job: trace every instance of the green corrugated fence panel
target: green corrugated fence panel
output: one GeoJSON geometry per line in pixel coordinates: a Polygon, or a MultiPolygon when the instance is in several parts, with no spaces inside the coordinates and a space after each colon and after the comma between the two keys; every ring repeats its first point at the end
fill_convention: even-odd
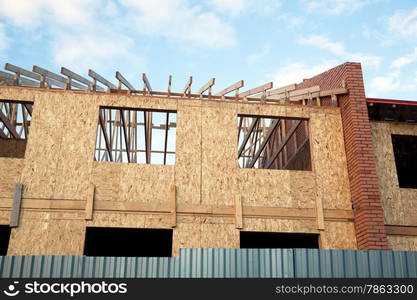
{"type": "Polygon", "coordinates": [[[296,249],[180,249],[180,257],[102,257],[68,256],[0,256],[0,277],[5,278],[148,278],[263,278],[322,277],[326,278],[335,277],[361,278],[366,277],[410,277],[417,278],[417,252],[387,251],[296,249]]]}

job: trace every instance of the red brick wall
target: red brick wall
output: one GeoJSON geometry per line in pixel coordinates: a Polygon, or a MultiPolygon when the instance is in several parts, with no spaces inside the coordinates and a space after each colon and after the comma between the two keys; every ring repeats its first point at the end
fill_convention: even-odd
{"type": "Polygon", "coordinates": [[[368,117],[362,73],[361,67],[360,63],[345,63],[312,78],[305,80],[296,87],[299,88],[304,88],[316,85],[320,85],[322,91],[323,90],[342,87],[344,83],[350,94],[339,97],[343,129],[349,176],[351,194],[355,220],[355,226],[358,248],[367,250],[372,249],[388,249],[387,239],[384,224],[384,217],[377,177],[375,156],[372,142],[371,129],[368,117]]]}

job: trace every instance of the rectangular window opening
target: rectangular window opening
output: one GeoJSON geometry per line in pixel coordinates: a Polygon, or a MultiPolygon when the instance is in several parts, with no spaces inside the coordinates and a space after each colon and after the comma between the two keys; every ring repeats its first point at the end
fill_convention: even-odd
{"type": "Polygon", "coordinates": [[[246,115],[238,115],[237,121],[238,133],[238,147],[237,145],[239,167],[244,168],[271,169],[296,170],[311,170],[311,158],[309,140],[308,120],[304,119],[287,118],[279,117],[266,117],[246,115]]]}
{"type": "Polygon", "coordinates": [[[89,256],[111,256],[134,257],[171,257],[172,253],[172,229],[148,229],[126,228],[92,227],[87,227],[84,250],[84,255],[89,256]]]}
{"type": "Polygon", "coordinates": [[[0,157],[4,157],[23,158],[25,155],[26,147],[32,116],[33,102],[0,100],[0,157]]]}
{"type": "Polygon", "coordinates": [[[319,234],[286,233],[264,232],[250,232],[240,231],[240,248],[310,248],[319,249],[319,234]]]}
{"type": "Polygon", "coordinates": [[[0,225],[0,256],[4,256],[7,255],[8,247],[10,238],[11,230],[10,226],[8,225],[0,225]]]}
{"type": "Polygon", "coordinates": [[[392,135],[392,141],[396,167],[398,182],[400,188],[411,188],[416,189],[417,187],[417,136],[407,135],[392,135]]]}
{"type": "Polygon", "coordinates": [[[169,165],[175,164],[176,127],[176,111],[160,111],[126,108],[118,108],[100,107],[97,130],[95,153],[94,157],[96,161],[104,161],[130,163],[169,165]]]}

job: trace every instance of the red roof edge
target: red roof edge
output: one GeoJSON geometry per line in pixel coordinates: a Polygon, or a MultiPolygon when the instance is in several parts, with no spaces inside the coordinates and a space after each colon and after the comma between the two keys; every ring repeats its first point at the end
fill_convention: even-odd
{"type": "Polygon", "coordinates": [[[367,103],[378,103],[389,104],[408,105],[417,106],[417,101],[409,100],[401,100],[391,99],[373,98],[366,98],[367,103]]]}

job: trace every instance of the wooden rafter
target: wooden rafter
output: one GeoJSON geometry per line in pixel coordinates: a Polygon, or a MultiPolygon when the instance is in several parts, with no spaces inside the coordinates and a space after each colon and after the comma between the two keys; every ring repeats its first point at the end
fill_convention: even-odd
{"type": "Polygon", "coordinates": [[[13,138],[18,139],[20,139],[20,136],[17,131],[15,126],[11,124],[11,123],[7,116],[0,110],[0,120],[5,126],[13,138]]]}
{"type": "Polygon", "coordinates": [[[101,113],[99,113],[99,123],[101,127],[103,134],[103,135],[105,142],[106,147],[108,156],[109,156],[110,161],[113,161],[113,159],[111,151],[110,141],[108,137],[106,129],[106,125],[101,113]]]}
{"type": "Polygon", "coordinates": [[[124,113],[125,112],[121,109],[120,109],[121,125],[123,132],[125,144],[127,157],[129,163],[131,162],[129,145],[129,141],[127,131],[125,118],[124,113]]]}
{"type": "Polygon", "coordinates": [[[231,85],[226,88],[215,94],[217,96],[224,96],[229,93],[233,91],[236,91],[236,94],[238,94],[239,88],[243,87],[244,85],[244,81],[242,80],[239,81],[231,85]]]}
{"type": "MultiPolygon", "coordinates": [[[[251,125],[245,135],[241,145],[238,151],[238,156],[239,158],[242,154],[249,139],[257,125],[257,122],[258,124],[260,118],[258,117],[256,118],[254,118],[251,125]]],[[[244,118],[242,115],[241,118],[244,118]]]]}
{"type": "Polygon", "coordinates": [[[211,78],[209,81],[196,92],[197,94],[201,95],[206,91],[208,90],[208,95],[211,95],[212,88],[215,83],[215,78],[211,78]]]}
{"type": "Polygon", "coordinates": [[[281,152],[290,139],[293,135],[302,122],[304,120],[297,120],[296,122],[286,135],[282,142],[279,144],[277,148],[272,155],[270,159],[266,162],[265,167],[265,168],[269,169],[272,164],[281,152]]]}

